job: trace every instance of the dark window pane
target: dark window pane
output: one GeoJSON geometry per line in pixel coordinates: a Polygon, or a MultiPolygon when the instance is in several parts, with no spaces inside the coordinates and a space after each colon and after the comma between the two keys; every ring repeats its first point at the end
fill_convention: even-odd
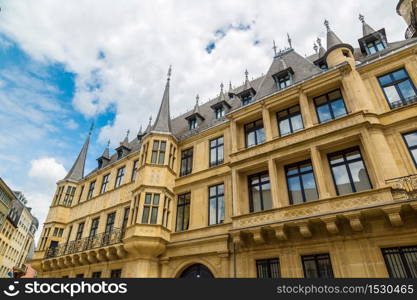
{"type": "Polygon", "coordinates": [[[292,123],[293,132],[298,131],[304,128],[302,118],[300,113],[299,115],[298,115],[291,117],[291,125],[292,123]]]}
{"type": "Polygon", "coordinates": [[[393,72],[392,75],[394,79],[395,80],[399,80],[403,79],[408,78],[408,77],[405,71],[403,70],[405,69],[400,69],[400,70],[393,72]]]}
{"type": "Polygon", "coordinates": [[[335,118],[346,115],[347,114],[343,100],[341,99],[342,100],[338,100],[331,103],[332,108],[334,116],[334,118],[335,118]]]}

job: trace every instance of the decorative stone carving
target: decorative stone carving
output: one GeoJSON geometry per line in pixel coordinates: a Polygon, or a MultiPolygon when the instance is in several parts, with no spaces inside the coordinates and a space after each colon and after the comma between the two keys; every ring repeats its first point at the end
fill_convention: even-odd
{"type": "Polygon", "coordinates": [[[348,214],[344,216],[348,219],[351,229],[352,227],[352,230],[357,232],[362,231],[364,230],[362,222],[360,218],[360,213],[356,213],[354,214],[348,214]]]}
{"type": "Polygon", "coordinates": [[[297,226],[299,227],[299,231],[301,235],[305,238],[311,238],[312,236],[312,232],[311,232],[309,224],[306,222],[302,222],[304,223],[298,223],[297,226]]]}
{"type": "Polygon", "coordinates": [[[336,216],[332,216],[328,217],[324,217],[320,219],[325,223],[327,231],[332,234],[338,234],[339,232],[338,223],[337,225],[337,220],[336,216]]]}
{"type": "Polygon", "coordinates": [[[387,180],[386,183],[391,186],[393,198],[397,201],[408,200],[417,198],[417,175],[412,175],[410,176],[406,176],[404,177],[387,180]]]}

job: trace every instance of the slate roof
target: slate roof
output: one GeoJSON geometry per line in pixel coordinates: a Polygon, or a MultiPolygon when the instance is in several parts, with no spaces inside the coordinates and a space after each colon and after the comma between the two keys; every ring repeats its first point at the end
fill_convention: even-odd
{"type": "Polygon", "coordinates": [[[90,131],[84,144],[77,158],[72,167],[68,173],[65,177],[64,180],[72,180],[77,181],[81,180],[84,176],[84,171],[85,163],[89,145],[91,135],[91,131],[90,131]]]}

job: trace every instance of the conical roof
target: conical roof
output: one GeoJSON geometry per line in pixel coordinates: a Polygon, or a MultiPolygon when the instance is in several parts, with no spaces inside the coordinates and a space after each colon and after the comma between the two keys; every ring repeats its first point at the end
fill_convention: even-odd
{"type": "Polygon", "coordinates": [[[170,114],[169,95],[170,81],[171,71],[171,67],[170,65],[168,72],[168,76],[163,96],[159,111],[152,129],[152,131],[167,133],[173,134],[172,133],[171,121],[170,114]]]}
{"type": "Polygon", "coordinates": [[[364,37],[372,34],[376,32],[365,20],[365,18],[361,13],[359,16],[359,19],[362,23],[362,27],[363,35],[364,37]]]}

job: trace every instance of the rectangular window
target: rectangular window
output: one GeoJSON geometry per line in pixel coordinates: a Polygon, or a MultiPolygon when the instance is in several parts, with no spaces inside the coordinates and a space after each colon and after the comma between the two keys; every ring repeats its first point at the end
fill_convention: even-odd
{"type": "Polygon", "coordinates": [[[378,52],[383,50],[385,47],[383,43],[379,40],[375,40],[375,41],[370,42],[366,44],[368,51],[367,51],[369,55],[371,55],[378,52]]]}
{"type": "Polygon", "coordinates": [[[260,119],[253,122],[249,123],[244,126],[246,147],[250,147],[263,143],[265,140],[265,134],[264,130],[263,121],[264,120],[260,119]]]}
{"type": "Polygon", "coordinates": [[[92,220],[92,222],[90,230],[89,237],[93,237],[97,235],[97,232],[99,224],[99,218],[96,218],[92,220]]]}
{"type": "Polygon", "coordinates": [[[163,212],[162,225],[166,227],[168,227],[169,218],[170,214],[170,207],[171,199],[167,197],[165,197],[164,207],[163,212]]]}
{"type": "Polygon", "coordinates": [[[76,188],[71,186],[68,186],[66,190],[66,193],[63,201],[63,205],[65,206],[69,206],[71,205],[75,194],[76,188]]]}
{"type": "Polygon", "coordinates": [[[299,105],[297,105],[281,111],[277,113],[278,126],[279,128],[280,136],[284,136],[298,131],[303,129],[304,128],[303,121],[299,105]]]}
{"type": "Polygon", "coordinates": [[[99,271],[97,272],[93,272],[92,274],[92,278],[101,278],[101,272],[99,271]]]}
{"type": "Polygon", "coordinates": [[[135,180],[137,176],[139,161],[140,160],[135,160],[133,163],[132,173],[131,180],[131,181],[135,181],[135,180]]]}
{"type": "Polygon", "coordinates": [[[250,208],[250,212],[257,212],[272,209],[272,200],[270,182],[269,176],[268,172],[263,172],[261,173],[252,175],[248,177],[250,208]]]}
{"type": "Polygon", "coordinates": [[[143,162],[140,164],[144,165],[145,164],[147,159],[147,155],[148,145],[150,143],[147,143],[143,145],[142,152],[141,161],[143,162]]]}
{"type": "Polygon", "coordinates": [[[117,170],[117,174],[115,184],[115,188],[116,188],[122,185],[124,176],[125,174],[125,167],[122,167],[117,170]]]}
{"type": "Polygon", "coordinates": [[[191,130],[197,128],[198,125],[197,120],[196,118],[191,118],[193,119],[189,119],[189,130],[191,130]]]}
{"type": "Polygon", "coordinates": [[[164,165],[166,146],[166,141],[154,141],[153,146],[151,158],[151,163],[154,164],[164,165]]]}
{"type": "Polygon", "coordinates": [[[276,259],[270,259],[258,260],[256,261],[257,273],[257,278],[281,278],[279,258],[274,258],[276,259]]]}
{"type": "Polygon", "coordinates": [[[224,161],[224,140],[223,136],[218,138],[214,139],[209,142],[210,148],[210,167],[218,165],[223,163],[224,161]]]}
{"type": "Polygon", "coordinates": [[[191,193],[187,193],[178,196],[177,212],[176,227],[176,231],[183,231],[188,230],[189,226],[190,216],[190,207],[191,193]]]}
{"type": "Polygon", "coordinates": [[[81,189],[78,199],[78,203],[80,203],[82,198],[84,189],[84,184],[81,188],[81,189]]]}
{"type": "Polygon", "coordinates": [[[84,278],[84,274],[78,274],[74,277],[77,278],[84,278]]]}
{"type": "Polygon", "coordinates": [[[276,77],[275,81],[276,79],[277,86],[279,90],[285,89],[286,87],[290,86],[292,82],[290,73],[288,73],[283,76],[277,77],[276,77]]]}
{"type": "Polygon", "coordinates": [[[193,150],[193,148],[189,148],[191,149],[183,150],[181,153],[181,176],[185,176],[186,175],[191,174],[192,170],[193,150]]]}
{"type": "Polygon", "coordinates": [[[143,208],[142,223],[145,224],[157,224],[158,209],[160,197],[160,194],[156,194],[146,193],[145,195],[144,210],[143,208]]]}
{"type": "Polygon", "coordinates": [[[96,181],[94,181],[90,183],[89,189],[87,197],[87,200],[91,200],[93,196],[95,185],[96,181]]]}
{"type": "Polygon", "coordinates": [[[408,74],[405,69],[400,69],[385,75],[379,77],[378,79],[382,89],[389,104],[391,108],[395,108],[410,104],[417,102],[416,95],[416,90],[414,85],[410,79],[408,74]]]}
{"type": "Polygon", "coordinates": [[[417,168],[417,130],[416,132],[412,132],[407,134],[404,134],[404,137],[406,144],[411,156],[412,156],[415,165],[417,168]]]}
{"type": "Polygon", "coordinates": [[[411,246],[407,247],[399,247],[382,249],[382,253],[384,257],[385,263],[387,267],[390,278],[417,278],[417,246],[411,246]]]}
{"type": "Polygon", "coordinates": [[[224,222],[224,184],[220,184],[213,186],[209,187],[209,225],[211,225],[220,224],[224,222]]]}
{"type": "Polygon", "coordinates": [[[247,93],[241,96],[241,100],[242,106],[248,105],[249,104],[253,102],[253,98],[251,93],[247,93]]]}
{"type": "Polygon", "coordinates": [[[78,226],[77,232],[76,235],[75,240],[80,240],[82,238],[85,222],[81,222],[83,223],[79,223],[78,226]]]}
{"type": "Polygon", "coordinates": [[[302,256],[302,261],[304,273],[305,278],[334,278],[331,261],[329,254],[320,254],[318,255],[310,255],[302,256]]]}
{"type": "Polygon", "coordinates": [[[219,119],[225,116],[225,110],[223,106],[219,107],[218,106],[215,110],[215,118],[218,119],[219,119]]]}
{"type": "Polygon", "coordinates": [[[169,165],[171,169],[175,169],[174,168],[176,157],[176,147],[172,144],[170,144],[169,159],[169,165]]]}
{"type": "Polygon", "coordinates": [[[362,158],[361,153],[358,147],[348,149],[327,155],[329,160],[334,182],[336,187],[337,194],[342,195],[372,189],[372,186],[368,175],[367,170],[362,158]]]}
{"type": "Polygon", "coordinates": [[[103,176],[102,183],[100,191],[100,195],[101,194],[105,193],[109,182],[110,174],[107,174],[103,176]]]}
{"type": "Polygon", "coordinates": [[[117,213],[113,212],[107,215],[105,230],[102,241],[102,245],[106,245],[109,243],[112,231],[113,231],[115,219],[116,214],[117,213]]]}
{"type": "Polygon", "coordinates": [[[123,233],[123,235],[125,231],[128,223],[129,214],[130,210],[130,207],[126,207],[124,210],[124,212],[122,224],[121,229],[123,233]]]}
{"type": "Polygon", "coordinates": [[[313,99],[315,104],[317,116],[320,123],[326,122],[343,116],[347,115],[347,111],[345,105],[343,97],[340,90],[335,90],[335,91],[322,95],[313,99]]]}
{"type": "Polygon", "coordinates": [[[121,278],[122,269],[121,271],[121,269],[117,269],[115,270],[111,270],[110,278],[121,278]]]}
{"type": "Polygon", "coordinates": [[[318,196],[313,168],[310,160],[305,161],[289,165],[285,167],[286,176],[290,202],[292,204],[297,204],[317,200],[318,196]]]}

